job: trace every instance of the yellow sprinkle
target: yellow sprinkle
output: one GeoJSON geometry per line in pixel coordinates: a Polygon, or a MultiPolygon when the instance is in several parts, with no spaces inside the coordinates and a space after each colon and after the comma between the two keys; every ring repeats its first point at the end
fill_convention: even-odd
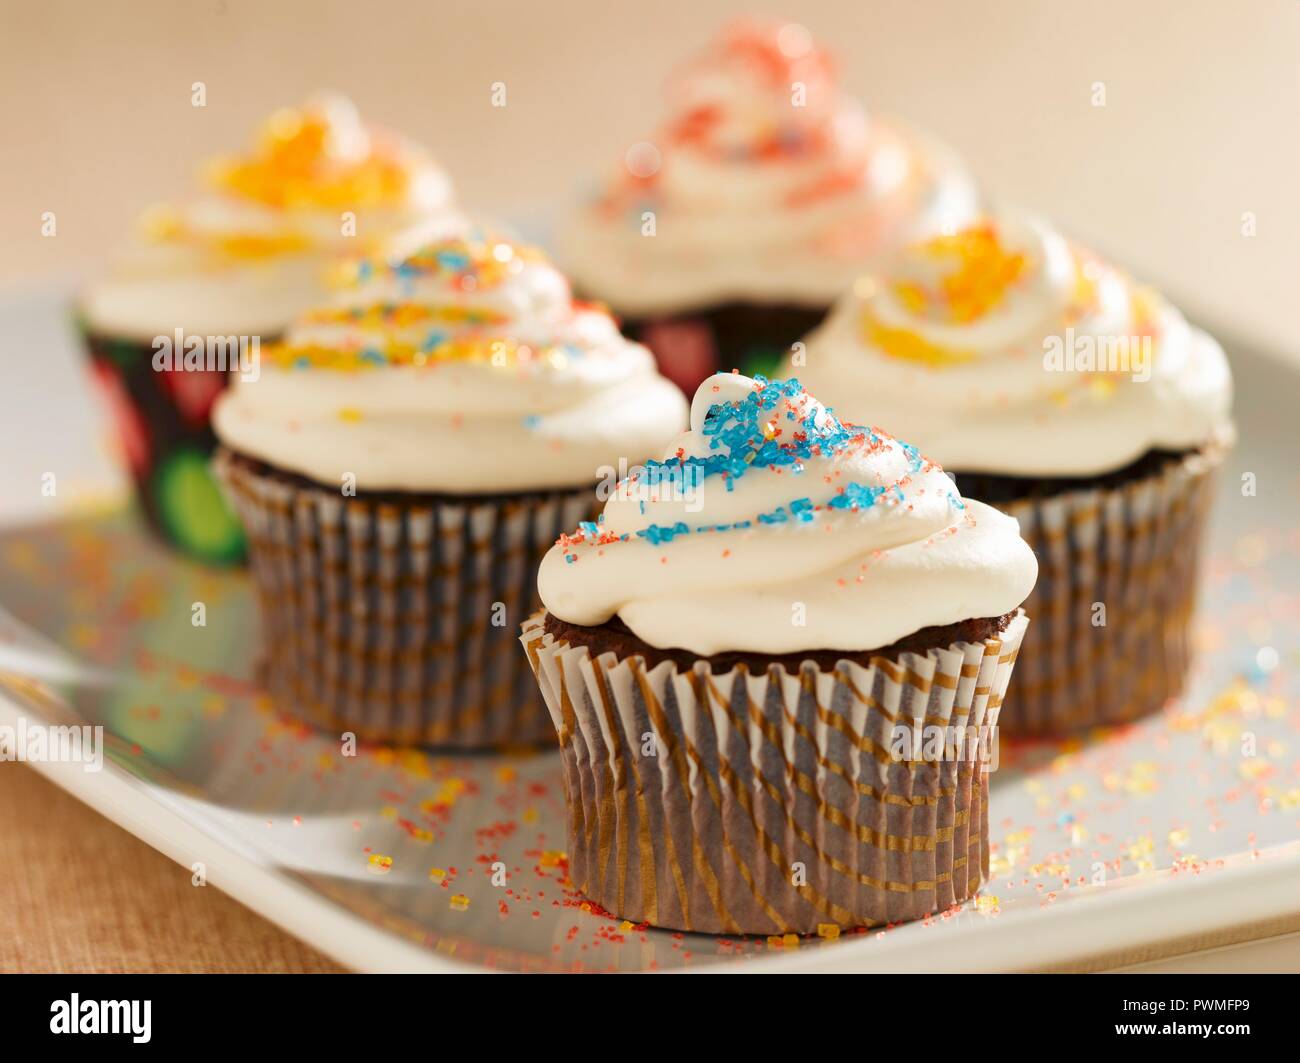
{"type": "Polygon", "coordinates": [[[450,907],[452,910],[463,911],[467,910],[470,905],[470,900],[465,894],[455,894],[450,899],[450,907]]]}
{"type": "Polygon", "coordinates": [[[926,293],[923,287],[915,282],[905,281],[899,281],[894,283],[893,287],[895,295],[911,314],[920,314],[925,310],[927,301],[926,293]]]}
{"type": "Polygon", "coordinates": [[[1252,780],[1257,779],[1270,773],[1272,769],[1268,762],[1260,757],[1242,762],[1238,770],[1240,775],[1245,779],[1252,780]]]}
{"type": "Polygon", "coordinates": [[[92,648],[99,642],[100,632],[92,625],[84,623],[77,623],[70,626],[69,633],[71,640],[81,648],[92,648]]]}
{"type": "Polygon", "coordinates": [[[544,867],[553,867],[560,866],[564,863],[566,856],[565,852],[560,850],[546,850],[541,853],[539,863],[544,867]]]}
{"type": "Polygon", "coordinates": [[[787,933],[782,937],[783,946],[787,948],[798,948],[800,944],[800,940],[797,934],[787,933]]]}
{"type": "Polygon", "coordinates": [[[391,869],[393,861],[391,856],[376,854],[371,854],[368,858],[369,869],[372,873],[379,874],[387,874],[391,869]]]}
{"type": "Polygon", "coordinates": [[[439,881],[446,877],[446,873],[445,869],[434,867],[429,870],[428,876],[432,880],[439,881]]]}
{"type": "Polygon", "coordinates": [[[1000,900],[997,896],[991,895],[982,895],[977,898],[976,906],[978,911],[984,914],[996,914],[1000,912],[1000,900]]]}
{"type": "Polygon", "coordinates": [[[338,410],[338,416],[340,420],[351,423],[360,422],[363,418],[361,413],[358,409],[350,407],[345,407],[338,410]]]}
{"type": "Polygon", "coordinates": [[[627,920],[624,920],[620,925],[620,932],[627,933],[633,931],[635,928],[634,924],[627,920]]]}
{"type": "Polygon", "coordinates": [[[831,923],[818,923],[816,929],[818,938],[829,940],[836,940],[840,935],[840,928],[837,924],[831,923]]]}
{"type": "Polygon", "coordinates": [[[964,364],[974,360],[977,356],[971,351],[945,347],[931,341],[912,330],[903,327],[886,325],[873,314],[867,313],[863,325],[868,342],[888,356],[899,360],[910,361],[935,369],[964,364]]]}
{"type": "Polygon", "coordinates": [[[398,813],[397,809],[392,806],[385,806],[380,809],[380,814],[383,818],[394,819],[397,817],[398,813]]]}

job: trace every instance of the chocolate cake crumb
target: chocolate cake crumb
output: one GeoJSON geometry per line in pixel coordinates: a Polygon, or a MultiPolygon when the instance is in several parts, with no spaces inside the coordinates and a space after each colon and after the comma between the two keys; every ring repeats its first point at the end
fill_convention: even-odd
{"type": "Polygon", "coordinates": [[[680,671],[690,670],[698,661],[707,660],[714,675],[725,673],[742,663],[753,673],[763,673],[772,664],[781,664],[788,672],[795,673],[803,661],[812,660],[823,670],[832,670],[839,660],[849,660],[866,667],[875,656],[893,659],[907,652],[923,653],[930,649],[943,649],[957,642],[979,643],[1002,632],[1016,615],[1015,610],[1000,616],[970,619],[951,624],[923,628],[887,646],[865,650],[838,650],[828,649],[773,655],[750,652],[727,652],[705,656],[680,648],[661,648],[653,646],[638,637],[617,616],[603,624],[588,626],[572,624],[547,613],[544,619],[545,631],[572,646],[588,646],[593,654],[612,651],[621,659],[636,655],[643,656],[651,669],[665,660],[673,661],[680,671]]]}
{"type": "Polygon", "coordinates": [[[1070,491],[1094,489],[1111,489],[1158,474],[1170,465],[1184,460],[1191,451],[1174,451],[1154,449],[1125,466],[1105,474],[1075,477],[1023,477],[977,472],[967,473],[944,468],[953,477],[962,496],[996,506],[1021,500],[1050,497],[1070,491]]]}

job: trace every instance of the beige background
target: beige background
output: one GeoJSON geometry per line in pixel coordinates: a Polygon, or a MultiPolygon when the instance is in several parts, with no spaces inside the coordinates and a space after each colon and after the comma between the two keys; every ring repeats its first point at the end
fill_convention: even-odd
{"type": "MultiPolygon", "coordinates": [[[[515,216],[546,212],[654,127],[662,78],[683,50],[701,43],[725,17],[752,5],[714,0],[476,2],[460,4],[139,0],[113,3],[0,0],[0,289],[67,281],[100,267],[141,207],[187,188],[197,162],[216,151],[238,149],[268,110],[324,87],[351,93],[370,117],[418,136],[441,154],[469,205],[515,216]],[[190,107],[190,85],[200,79],[208,85],[208,107],[190,107]],[[506,81],[509,106],[489,107],[489,85],[506,81]],[[40,214],[56,211],[58,236],[39,236],[40,214]]],[[[1300,278],[1300,0],[995,0],[850,0],[788,3],[784,10],[839,50],[849,86],[872,106],[928,126],[962,150],[991,190],[1045,212],[1170,290],[1206,318],[1300,358],[1300,331],[1293,326],[1300,278]],[[1242,211],[1257,214],[1258,236],[1240,236],[1242,211]],[[1106,83],[1107,107],[1091,107],[1092,84],[1106,83]]],[[[0,942],[0,970],[331,970],[334,965],[213,889],[194,890],[186,872],[21,766],[0,770],[0,910],[24,913],[0,942]]],[[[1232,961],[1222,953],[1162,963],[1158,969],[1297,969],[1294,936],[1232,961]]],[[[22,372],[23,350],[2,350],[0,372],[22,372]]]]}
{"type": "MultiPolygon", "coordinates": [[[[242,145],[265,112],[323,87],[349,92],[372,118],[415,134],[441,154],[470,205],[518,216],[559,204],[654,125],[663,76],[683,50],[700,44],[726,16],[756,6],[722,0],[656,0],[651,5],[599,0],[445,3],[136,0],[124,3],[0,0],[0,285],[82,274],[98,266],[141,207],[184,188],[200,158],[242,145]],[[488,86],[499,79],[507,84],[508,107],[491,108],[488,86]],[[190,85],[200,79],[208,86],[207,108],[190,106],[190,85]],[[40,214],[56,211],[58,237],[39,237],[40,214]]],[[[838,0],[787,2],[783,11],[839,50],[848,84],[872,106],[928,126],[962,150],[991,190],[1042,211],[1169,290],[1207,320],[1300,357],[1300,331],[1293,326],[1300,278],[1300,3],[1295,0],[838,0]],[[1244,211],[1257,215],[1258,236],[1240,235],[1244,211]],[[1106,107],[1091,106],[1092,84],[1106,82],[1106,107]]]]}

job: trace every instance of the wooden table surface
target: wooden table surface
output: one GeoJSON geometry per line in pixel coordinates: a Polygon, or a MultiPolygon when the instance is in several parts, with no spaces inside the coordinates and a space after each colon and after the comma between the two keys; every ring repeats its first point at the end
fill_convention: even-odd
{"type": "Polygon", "coordinates": [[[335,972],[343,969],[213,887],[193,887],[190,872],[81,803],[25,765],[0,762],[0,808],[3,812],[3,858],[0,862],[0,911],[6,912],[6,929],[0,936],[0,972],[312,973],[335,972]]]}

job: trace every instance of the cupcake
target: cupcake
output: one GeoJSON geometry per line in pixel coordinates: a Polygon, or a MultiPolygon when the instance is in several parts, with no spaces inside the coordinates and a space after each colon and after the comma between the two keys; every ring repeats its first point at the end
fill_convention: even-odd
{"type": "Polygon", "coordinates": [[[567,806],[570,874],[579,891],[617,916],[669,928],[715,933],[798,934],[910,920],[967,900],[988,874],[987,771],[996,748],[996,718],[1028,619],[1020,607],[1036,580],[1036,560],[1010,517],[960,496],[941,468],[883,432],[842,423],[795,382],[716,375],[702,384],[692,404],[690,429],[618,489],[597,520],[560,539],[541,563],[538,582],[544,609],[525,623],[522,639],[559,737],[567,806]]]}
{"type": "Polygon", "coordinates": [[[203,190],[187,200],[148,211],[132,246],[79,299],[78,316],[97,380],[108,397],[143,512],[151,525],[181,550],[208,562],[238,561],[245,546],[237,523],[211,478],[208,461],[214,444],[209,415],[231,372],[255,377],[262,347],[280,336],[295,315],[323,300],[322,272],[334,255],[377,249],[396,235],[432,237],[458,222],[447,176],[423,150],[392,134],[365,126],[348,100],[325,98],[272,115],[248,156],[215,161],[206,168],[203,190]]]}
{"type": "Polygon", "coordinates": [[[1130,721],[1180,693],[1189,661],[1188,634],[1213,473],[1230,439],[1231,378],[1222,348],[1161,298],[1035,219],[1007,214],[906,249],[879,273],[860,282],[810,340],[798,373],[837,413],[852,420],[883,419],[952,472],[962,492],[1013,514],[1039,559],[1041,578],[1026,607],[1036,619],[1027,660],[1001,718],[1005,731],[1035,733],[1130,721]]]}
{"type": "Polygon", "coordinates": [[[665,373],[689,394],[710,372],[738,367],[744,372],[769,372],[796,341],[821,322],[835,298],[884,251],[921,235],[964,223],[976,214],[979,196],[963,165],[951,151],[929,138],[869,114],[841,89],[833,62],[800,25],[750,19],[733,24],[671,79],[668,94],[669,116],[652,140],[633,145],[603,191],[556,232],[560,257],[580,294],[605,301],[623,320],[625,332],[651,347],[665,373]]]}
{"type": "Polygon", "coordinates": [[[220,444],[214,464],[248,533],[251,566],[261,608],[262,681],[283,708],[328,731],[353,733],[364,740],[468,748],[553,741],[553,731],[514,639],[519,624],[535,607],[535,566],[562,529],[595,512],[597,478],[614,481],[613,467],[656,453],[687,419],[685,398],[656,372],[649,351],[624,339],[607,313],[573,301],[567,280],[537,251],[475,228],[402,254],[364,259],[339,276],[334,301],[300,316],[281,343],[265,350],[257,380],[236,379],[215,405],[213,424],[220,444]]]}

